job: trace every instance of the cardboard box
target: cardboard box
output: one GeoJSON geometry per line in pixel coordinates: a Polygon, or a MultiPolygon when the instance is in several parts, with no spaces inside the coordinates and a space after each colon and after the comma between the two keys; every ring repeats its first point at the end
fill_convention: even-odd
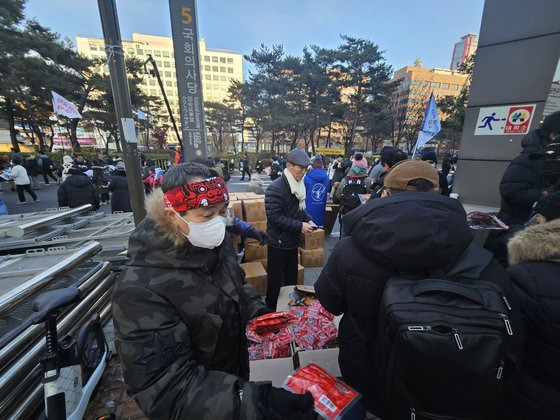
{"type": "Polygon", "coordinates": [[[246,200],[255,199],[259,197],[259,196],[252,192],[243,192],[241,193],[235,193],[237,199],[240,200],[246,200]]]}
{"type": "Polygon", "coordinates": [[[263,259],[259,259],[252,261],[255,262],[259,262],[263,265],[264,269],[268,272],[267,268],[267,264],[268,262],[267,258],[263,259]]]}
{"type": "Polygon", "coordinates": [[[236,194],[234,193],[229,193],[229,200],[230,202],[235,201],[239,200],[238,199],[236,194]]]}
{"type": "Polygon", "coordinates": [[[326,210],[326,212],[324,222],[324,227],[326,234],[330,235],[334,226],[336,222],[339,210],[339,206],[337,205],[327,205],[326,210]]]}
{"type": "Polygon", "coordinates": [[[297,285],[304,285],[304,274],[305,276],[304,268],[303,266],[298,264],[298,272],[297,281],[297,285]]]}
{"type": "Polygon", "coordinates": [[[261,381],[272,381],[272,386],[281,387],[286,377],[294,371],[294,363],[293,358],[289,357],[289,358],[268,359],[262,360],[250,361],[250,376],[249,380],[254,382],[261,381]]]}
{"type": "Polygon", "coordinates": [[[268,254],[267,255],[268,248],[266,245],[262,246],[260,244],[252,242],[245,242],[245,261],[252,261],[266,259],[268,254]]]}
{"type": "Polygon", "coordinates": [[[230,215],[237,218],[243,220],[242,203],[241,201],[234,201],[229,203],[228,207],[230,215]]]}
{"type": "Polygon", "coordinates": [[[253,286],[258,293],[262,296],[266,295],[267,283],[267,274],[264,268],[260,262],[250,262],[246,263],[240,264],[241,268],[245,271],[246,277],[246,281],[253,286]]]}
{"type": "Polygon", "coordinates": [[[303,237],[302,244],[301,248],[306,250],[322,248],[324,247],[325,237],[325,231],[322,229],[317,229],[310,233],[306,233],[302,235],[303,237]]]}
{"type": "Polygon", "coordinates": [[[264,200],[243,200],[243,210],[244,220],[248,222],[253,222],[266,221],[266,212],[264,200]]]}
{"type": "Polygon", "coordinates": [[[263,221],[255,221],[247,222],[251,225],[255,227],[255,229],[262,231],[267,231],[267,221],[265,220],[263,221]]]}
{"type": "Polygon", "coordinates": [[[328,349],[310,350],[296,352],[295,360],[296,367],[302,367],[311,363],[315,363],[327,371],[327,372],[336,377],[340,377],[341,373],[338,361],[339,352],[339,348],[332,348],[328,349]]]}
{"type": "Polygon", "coordinates": [[[305,267],[322,267],[324,264],[324,252],[323,248],[315,249],[300,249],[301,261],[301,265],[305,267]]]}

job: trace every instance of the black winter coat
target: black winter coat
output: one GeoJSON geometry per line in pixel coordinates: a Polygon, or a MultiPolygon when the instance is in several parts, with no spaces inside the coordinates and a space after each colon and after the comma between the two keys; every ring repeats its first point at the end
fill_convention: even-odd
{"type": "Polygon", "coordinates": [[[27,172],[30,177],[35,177],[39,175],[40,173],[40,169],[38,165],[38,163],[36,159],[27,159],[23,164],[23,165],[27,172]]]}
{"type": "Polygon", "coordinates": [[[99,209],[99,198],[95,187],[88,176],[84,174],[70,175],[60,186],[57,193],[58,197],[58,203],[60,207],[67,206],[71,208],[78,207],[85,204],[92,204],[95,210],[99,209]]]}
{"type": "Polygon", "coordinates": [[[292,193],[286,176],[284,174],[276,180],[267,188],[265,198],[266,211],[268,222],[268,228],[267,232],[270,237],[269,245],[276,248],[285,249],[295,249],[299,247],[301,240],[301,235],[302,223],[311,221],[310,215],[304,210],[299,210],[299,200],[292,193]]]}
{"type": "Polygon", "coordinates": [[[538,129],[529,132],[523,139],[521,143],[523,149],[520,155],[515,158],[510,164],[504,173],[499,188],[501,196],[501,207],[498,217],[508,225],[522,224],[528,220],[532,211],[533,205],[538,199],[542,195],[543,191],[551,185],[549,181],[543,176],[543,160],[530,158],[531,154],[542,151],[548,142],[547,136],[542,130],[538,129]]]}
{"type": "Polygon", "coordinates": [[[111,193],[111,212],[119,211],[126,212],[131,212],[132,210],[128,185],[125,172],[121,171],[114,171],[112,178],[109,184],[108,188],[111,193]]]}
{"type": "Polygon", "coordinates": [[[525,357],[521,372],[515,380],[514,392],[509,397],[508,406],[521,418],[529,420],[535,419],[544,420],[560,419],[560,218],[548,223],[527,228],[516,235],[508,244],[510,266],[508,270],[519,296],[521,308],[526,330],[525,357]]]}
{"type": "MultiPolygon", "coordinates": [[[[340,350],[339,363],[344,380],[362,394],[364,403],[369,411],[384,419],[394,415],[379,401],[380,385],[374,366],[376,350],[377,318],[381,298],[387,281],[401,272],[424,273],[442,270],[447,273],[467,253],[481,251],[476,245],[471,245],[472,235],[466,221],[465,211],[459,202],[439,194],[416,192],[405,192],[371,201],[348,213],[343,220],[344,236],[336,246],[315,285],[316,293],[321,303],[327,310],[336,315],[344,314],[339,327],[340,350]]],[[[486,264],[479,269],[475,278],[491,281],[499,284],[509,298],[513,294],[511,283],[504,269],[487,254],[486,264]]],[[[521,323],[519,314],[511,314],[513,328],[516,333],[521,323]]]]}

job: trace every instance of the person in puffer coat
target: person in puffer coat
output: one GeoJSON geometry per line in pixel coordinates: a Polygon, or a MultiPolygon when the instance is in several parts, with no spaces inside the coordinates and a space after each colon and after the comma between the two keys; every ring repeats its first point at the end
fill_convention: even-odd
{"type": "Polygon", "coordinates": [[[225,218],[229,196],[222,178],[210,177],[211,172],[205,165],[192,163],[174,165],[166,172],[161,189],[156,189],[146,200],[147,216],[136,228],[129,240],[128,254],[130,261],[116,282],[112,302],[116,344],[123,369],[124,381],[128,390],[149,419],[251,419],[300,418],[304,420],[313,418],[313,399],[310,394],[296,395],[274,387],[268,382],[249,382],[249,359],[245,332],[248,321],[269,311],[253,287],[247,283],[233,251],[231,238],[227,235],[225,218]]]}
{"type": "Polygon", "coordinates": [[[115,167],[115,169],[112,174],[111,180],[108,186],[108,189],[111,193],[111,213],[119,211],[126,212],[131,212],[132,210],[125,167],[124,162],[119,162],[115,167]]]}
{"type": "Polygon", "coordinates": [[[509,225],[516,225],[525,223],[529,219],[534,204],[553,183],[545,174],[543,170],[544,162],[540,155],[542,151],[560,135],[560,110],[547,116],[540,128],[529,132],[523,139],[521,143],[523,150],[510,164],[504,173],[499,187],[501,198],[501,207],[497,217],[509,225]]]}
{"type": "Polygon", "coordinates": [[[508,244],[508,254],[510,266],[508,270],[519,297],[526,332],[525,357],[521,371],[514,381],[514,390],[508,397],[508,407],[518,416],[523,419],[555,420],[560,418],[560,191],[538,201],[535,210],[539,224],[525,229],[512,238],[508,244]]]}
{"type": "MultiPolygon", "coordinates": [[[[473,244],[471,232],[467,223],[465,211],[458,201],[439,194],[437,171],[428,163],[417,160],[408,160],[397,163],[385,178],[383,195],[378,199],[371,201],[344,215],[343,236],[332,252],[315,285],[316,295],[322,305],[330,312],[336,315],[343,315],[339,327],[340,354],[339,362],[343,380],[363,395],[362,403],[368,411],[383,419],[402,419],[402,413],[394,414],[401,407],[386,407],[381,397],[383,385],[374,365],[377,349],[377,322],[381,300],[387,281],[403,272],[420,275],[436,271],[447,273],[453,271],[457,277],[485,280],[498,284],[512,303],[513,312],[509,313],[515,339],[522,340],[520,315],[515,305],[513,288],[506,272],[492,257],[491,253],[473,244]],[[480,263],[471,267],[457,267],[459,261],[474,259],[480,263]]],[[[508,363],[506,370],[509,376],[513,372],[508,363]]],[[[520,347],[519,341],[514,347],[520,347]]]]}
{"type": "Polygon", "coordinates": [[[59,186],[57,193],[58,197],[58,203],[59,207],[63,207],[67,206],[71,208],[78,207],[87,204],[91,204],[95,210],[98,210],[100,206],[98,193],[96,188],[89,177],[83,173],[81,169],[76,167],[72,167],[67,170],[65,181],[59,186]]]}

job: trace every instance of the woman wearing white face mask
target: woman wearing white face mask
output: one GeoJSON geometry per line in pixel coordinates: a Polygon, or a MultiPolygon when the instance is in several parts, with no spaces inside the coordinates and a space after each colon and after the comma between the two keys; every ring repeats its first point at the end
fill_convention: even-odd
{"type": "Polygon", "coordinates": [[[244,274],[237,262],[230,237],[226,233],[225,216],[229,196],[224,180],[212,176],[209,168],[196,162],[173,166],[164,176],[162,186],[147,197],[147,217],[136,228],[130,239],[128,255],[130,262],[117,281],[113,294],[113,315],[116,341],[123,368],[125,384],[148,418],[214,418],[218,419],[313,418],[311,395],[295,395],[266,383],[248,382],[249,364],[245,327],[250,319],[268,312],[260,297],[244,279],[244,274]]]}

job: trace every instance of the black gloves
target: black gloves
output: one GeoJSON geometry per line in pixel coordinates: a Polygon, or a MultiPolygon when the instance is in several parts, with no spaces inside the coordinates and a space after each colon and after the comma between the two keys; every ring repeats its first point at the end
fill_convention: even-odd
{"type": "Polygon", "coordinates": [[[265,245],[269,243],[270,238],[268,234],[266,232],[257,230],[257,229],[252,228],[254,229],[250,229],[247,233],[247,237],[250,237],[257,240],[258,241],[260,245],[265,245]]]}
{"type": "Polygon", "coordinates": [[[260,408],[261,413],[266,420],[278,420],[282,419],[293,420],[315,420],[317,415],[314,411],[314,401],[312,396],[308,391],[304,394],[295,394],[280,388],[271,387],[268,391],[267,395],[265,395],[260,408]]]}

